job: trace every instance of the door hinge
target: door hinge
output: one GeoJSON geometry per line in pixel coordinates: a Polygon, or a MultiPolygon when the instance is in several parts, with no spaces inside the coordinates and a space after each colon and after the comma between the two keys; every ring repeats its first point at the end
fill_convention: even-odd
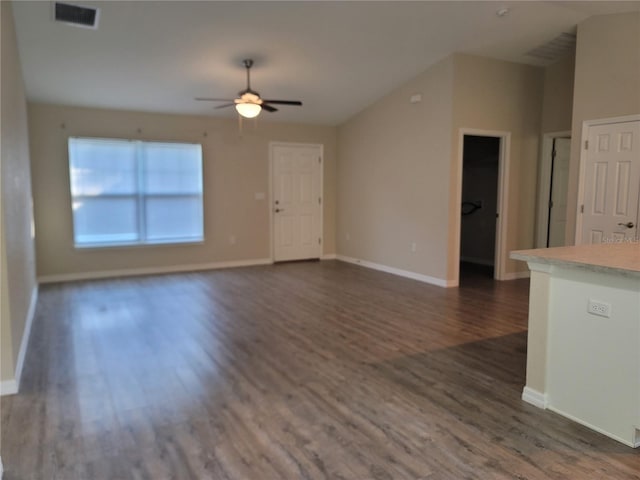
{"type": "Polygon", "coordinates": [[[588,150],[589,146],[589,141],[587,140],[585,140],[585,142],[584,146],[585,150],[588,150]]]}
{"type": "Polygon", "coordinates": [[[321,206],[322,203],[322,201],[321,197],[318,197],[318,202],[321,206]]]}
{"type": "Polygon", "coordinates": [[[580,213],[584,214],[582,213],[584,213],[584,205],[585,204],[581,205],[580,209],[580,213]]]}
{"type": "Polygon", "coordinates": [[[318,244],[321,244],[322,243],[322,239],[320,238],[318,238],[318,244]]]}
{"type": "Polygon", "coordinates": [[[318,162],[321,163],[322,159],[321,157],[318,157],[318,162]]]}

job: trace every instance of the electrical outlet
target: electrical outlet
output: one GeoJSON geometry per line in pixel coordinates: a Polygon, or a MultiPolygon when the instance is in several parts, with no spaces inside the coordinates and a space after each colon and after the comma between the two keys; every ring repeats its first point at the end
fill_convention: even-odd
{"type": "Polygon", "coordinates": [[[229,243],[229,245],[235,245],[237,243],[237,239],[235,235],[230,235],[228,239],[229,243]]]}
{"type": "Polygon", "coordinates": [[[609,318],[611,314],[611,304],[591,299],[589,299],[587,312],[591,314],[604,317],[609,318]]]}
{"type": "Polygon", "coordinates": [[[413,242],[411,245],[411,252],[416,252],[417,250],[417,243],[413,242]]]}

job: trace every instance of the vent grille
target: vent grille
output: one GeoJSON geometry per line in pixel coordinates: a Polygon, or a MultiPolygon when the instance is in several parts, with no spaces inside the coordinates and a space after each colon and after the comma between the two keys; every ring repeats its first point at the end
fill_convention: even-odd
{"type": "Polygon", "coordinates": [[[64,3],[56,2],[54,4],[54,20],[80,27],[97,29],[98,21],[98,9],[64,3]]]}
{"type": "Polygon", "coordinates": [[[553,62],[574,51],[576,44],[576,35],[569,33],[563,33],[546,44],[538,46],[525,54],[548,62],[553,62]]]}

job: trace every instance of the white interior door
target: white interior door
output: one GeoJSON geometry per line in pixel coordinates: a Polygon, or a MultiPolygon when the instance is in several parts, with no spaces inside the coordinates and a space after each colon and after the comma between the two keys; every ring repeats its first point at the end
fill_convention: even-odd
{"type": "Polygon", "coordinates": [[[549,213],[548,247],[565,246],[565,238],[567,202],[567,194],[571,138],[554,138],[554,144],[551,179],[551,185],[549,213]]]}
{"type": "Polygon", "coordinates": [[[640,193],[640,121],[589,126],[588,132],[588,145],[585,165],[584,196],[581,243],[617,242],[638,238],[638,212],[640,193]]]}
{"type": "Polygon", "coordinates": [[[273,221],[274,261],[281,261],[320,258],[322,246],[322,211],[322,177],[321,173],[322,163],[322,145],[273,144],[271,153],[272,163],[273,221]]]}

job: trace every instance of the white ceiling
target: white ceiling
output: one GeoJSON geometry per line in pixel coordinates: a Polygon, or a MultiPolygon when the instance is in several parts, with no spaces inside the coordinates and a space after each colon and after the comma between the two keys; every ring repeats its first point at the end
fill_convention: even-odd
{"type": "Polygon", "coordinates": [[[277,113],[263,113],[267,120],[337,125],[452,52],[463,52],[536,65],[541,65],[525,53],[565,32],[575,32],[575,25],[591,15],[640,10],[640,2],[589,1],[585,2],[399,2],[322,1],[312,2],[206,2],[172,1],[76,2],[101,8],[98,30],[90,30],[53,22],[51,1],[14,2],[14,15],[28,99],[39,102],[148,111],[226,116],[234,116],[234,109],[213,110],[213,104],[193,101],[196,96],[234,97],[244,87],[245,79],[241,59],[250,57],[257,61],[252,71],[252,86],[265,98],[303,100],[303,107],[282,106],[277,113]],[[510,10],[504,18],[497,17],[496,10],[507,6],[510,10]]]}

